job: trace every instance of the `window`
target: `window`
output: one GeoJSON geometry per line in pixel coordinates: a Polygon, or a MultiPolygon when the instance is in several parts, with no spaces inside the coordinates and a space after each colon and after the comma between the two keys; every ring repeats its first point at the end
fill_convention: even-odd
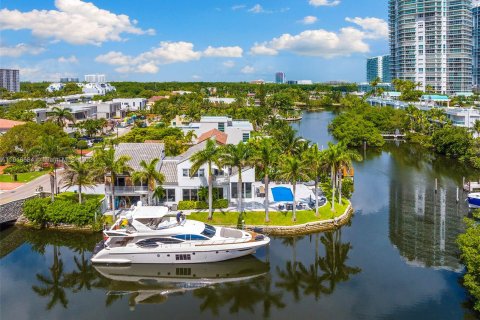
{"type": "MultiPolygon", "coordinates": [[[[252,198],[252,183],[248,182],[246,183],[242,183],[242,191],[243,195],[242,198],[252,198]]],[[[237,184],[236,182],[232,182],[231,185],[232,198],[236,198],[238,197],[237,184]]]]}
{"type": "Polygon", "coordinates": [[[198,176],[201,177],[205,177],[205,169],[199,169],[198,172],[198,176]]]}
{"type": "Polygon", "coordinates": [[[175,189],[164,189],[164,196],[159,200],[163,201],[172,202],[176,201],[176,196],[175,189]]]}
{"type": "Polygon", "coordinates": [[[184,240],[207,240],[209,239],[205,237],[200,235],[192,234],[183,234],[179,235],[176,235],[172,237],[174,238],[184,240]]]}
{"type": "Polygon", "coordinates": [[[191,268],[176,268],[176,275],[179,276],[187,276],[191,275],[191,268]]]}
{"type": "Polygon", "coordinates": [[[226,131],[225,130],[225,123],[221,122],[223,123],[218,123],[218,130],[222,132],[226,131]]]}
{"type": "Polygon", "coordinates": [[[191,255],[189,254],[176,254],[175,256],[176,260],[191,260],[191,255]]]}
{"type": "Polygon", "coordinates": [[[183,200],[186,201],[198,201],[198,190],[196,189],[183,189],[182,192],[183,196],[183,200]]]}
{"type": "Polygon", "coordinates": [[[243,138],[243,142],[247,142],[249,140],[250,136],[250,134],[248,133],[243,133],[242,138],[243,138]]]}
{"type": "Polygon", "coordinates": [[[183,177],[189,177],[189,169],[183,169],[183,177]]]}
{"type": "Polygon", "coordinates": [[[203,235],[207,236],[209,238],[213,237],[215,235],[216,231],[215,227],[211,226],[212,225],[205,224],[205,229],[200,233],[203,235]]]}

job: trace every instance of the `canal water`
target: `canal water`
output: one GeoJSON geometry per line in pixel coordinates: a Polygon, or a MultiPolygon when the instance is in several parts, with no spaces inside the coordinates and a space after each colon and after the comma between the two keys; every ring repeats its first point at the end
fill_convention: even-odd
{"type": "MultiPolygon", "coordinates": [[[[475,174],[453,161],[435,156],[408,145],[391,143],[383,151],[363,150],[365,161],[355,164],[355,190],[352,200],[355,211],[351,224],[334,232],[291,238],[275,238],[268,249],[260,250],[255,256],[223,263],[203,265],[163,266],[93,267],[88,261],[92,248],[102,236],[26,230],[11,228],[0,232],[0,319],[232,319],[475,319],[469,308],[467,294],[460,284],[463,268],[459,261],[455,238],[464,229],[463,218],[468,214],[464,194],[460,193],[460,202],[456,203],[456,187],[461,185],[463,175],[468,178],[475,174]],[[435,179],[438,179],[438,189],[435,193],[435,179]]],[[[327,125],[335,115],[329,112],[305,113],[302,121],[293,125],[303,137],[326,147],[332,139],[327,130],[327,125]]]]}

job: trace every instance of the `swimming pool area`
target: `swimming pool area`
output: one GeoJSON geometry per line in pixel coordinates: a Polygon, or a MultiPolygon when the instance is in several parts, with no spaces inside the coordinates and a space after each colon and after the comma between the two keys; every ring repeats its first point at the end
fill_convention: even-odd
{"type": "Polygon", "coordinates": [[[271,189],[271,191],[273,196],[274,202],[293,202],[293,193],[291,189],[286,187],[275,187],[271,189]]]}

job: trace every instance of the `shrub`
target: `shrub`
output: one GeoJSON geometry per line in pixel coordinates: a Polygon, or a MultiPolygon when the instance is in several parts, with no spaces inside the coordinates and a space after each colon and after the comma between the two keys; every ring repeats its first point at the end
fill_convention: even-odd
{"type": "Polygon", "coordinates": [[[23,213],[27,219],[37,225],[44,226],[48,221],[48,217],[46,213],[48,207],[50,203],[50,199],[44,198],[34,198],[26,201],[23,205],[23,213]]]}
{"type": "MultiPolygon", "coordinates": [[[[178,207],[179,210],[197,210],[208,209],[208,202],[202,201],[180,201],[178,207]]],[[[228,208],[228,200],[226,199],[220,199],[218,200],[214,200],[212,204],[214,210],[215,209],[223,209],[228,208]]]]}

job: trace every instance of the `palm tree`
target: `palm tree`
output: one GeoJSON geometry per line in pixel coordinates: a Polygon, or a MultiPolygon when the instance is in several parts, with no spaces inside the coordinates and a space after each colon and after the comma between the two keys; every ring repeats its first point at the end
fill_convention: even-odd
{"type": "Polygon", "coordinates": [[[293,213],[292,220],[296,222],[296,186],[298,181],[308,179],[308,174],[309,170],[303,161],[297,159],[296,157],[288,156],[281,162],[278,173],[278,177],[291,183],[293,187],[293,213]]]}
{"type": "Polygon", "coordinates": [[[69,188],[73,186],[78,186],[79,203],[82,203],[82,187],[90,188],[96,185],[95,178],[92,169],[92,164],[90,160],[82,162],[79,158],[70,158],[67,163],[67,166],[63,174],[63,176],[60,182],[64,185],[62,186],[69,188]]]}
{"type": "Polygon", "coordinates": [[[328,169],[325,157],[325,151],[320,151],[317,144],[314,144],[303,154],[306,162],[310,168],[315,181],[315,187],[314,191],[315,195],[315,216],[318,216],[318,210],[319,212],[318,203],[318,186],[320,178],[328,169]]]}
{"type": "Polygon", "coordinates": [[[269,179],[273,169],[278,162],[279,154],[280,154],[278,146],[274,144],[271,139],[262,139],[259,145],[255,147],[255,149],[252,157],[252,161],[255,165],[262,173],[264,177],[265,183],[265,221],[269,223],[269,179]]]}
{"type": "Polygon", "coordinates": [[[72,122],[76,121],[75,120],[73,114],[71,113],[72,109],[68,108],[53,107],[51,111],[47,114],[52,118],[53,122],[54,122],[61,127],[64,127],[66,119],[72,122]]]}
{"type": "Polygon", "coordinates": [[[141,170],[133,173],[132,176],[133,181],[137,181],[146,182],[148,185],[148,202],[151,206],[152,199],[152,195],[155,190],[155,184],[159,185],[163,184],[165,180],[165,176],[157,169],[157,165],[160,159],[156,158],[147,163],[144,159],[140,163],[141,170]]]}
{"type": "Polygon", "coordinates": [[[477,134],[477,137],[480,137],[480,120],[475,120],[473,127],[473,131],[477,134]]]}
{"type": "Polygon", "coordinates": [[[165,189],[161,186],[157,186],[153,192],[152,197],[157,200],[157,203],[160,203],[162,198],[165,196],[165,189]]]}
{"type": "Polygon", "coordinates": [[[346,145],[341,142],[335,145],[329,141],[329,148],[325,152],[325,159],[327,162],[331,172],[332,190],[332,196],[331,209],[334,213],[335,209],[335,190],[338,182],[337,180],[340,173],[340,179],[339,183],[340,187],[339,200],[341,204],[341,175],[340,170],[344,168],[350,169],[352,165],[352,161],[355,160],[359,161],[363,158],[356,152],[348,149],[346,145]]]}
{"type": "Polygon", "coordinates": [[[65,157],[71,153],[71,147],[59,145],[57,139],[52,136],[43,136],[40,141],[39,145],[32,148],[30,151],[33,155],[49,158],[49,162],[51,182],[51,197],[52,203],[54,200],[54,196],[56,192],[57,187],[57,183],[56,164],[58,159],[65,157]]]}
{"type": "Polygon", "coordinates": [[[115,157],[115,150],[111,147],[110,149],[97,151],[94,156],[94,162],[96,163],[97,171],[97,176],[101,176],[110,175],[111,179],[111,198],[112,210],[115,211],[115,198],[114,191],[115,181],[116,175],[125,173],[133,171],[133,170],[127,163],[131,158],[125,155],[119,157],[115,157]]]}
{"type": "Polygon", "coordinates": [[[192,163],[192,166],[190,174],[193,175],[198,172],[199,168],[206,164],[208,165],[208,182],[209,192],[208,196],[209,208],[209,214],[208,219],[211,220],[213,216],[213,199],[212,195],[213,183],[213,179],[212,164],[214,164],[219,168],[221,167],[220,162],[220,158],[222,150],[218,148],[214,140],[208,139],[206,145],[204,149],[199,151],[192,155],[190,159],[192,163]]]}
{"type": "Polygon", "coordinates": [[[302,141],[303,139],[297,136],[297,132],[293,129],[290,128],[292,127],[288,127],[287,131],[282,134],[282,139],[280,142],[280,144],[286,155],[292,156],[293,155],[298,155],[301,147],[302,141]]]}
{"type": "Polygon", "coordinates": [[[241,142],[237,145],[228,145],[224,147],[224,151],[221,157],[222,164],[232,167],[236,167],[238,170],[237,195],[237,201],[238,209],[239,213],[243,212],[242,203],[243,194],[242,191],[242,173],[243,169],[247,167],[251,162],[252,152],[251,145],[241,142]]]}

